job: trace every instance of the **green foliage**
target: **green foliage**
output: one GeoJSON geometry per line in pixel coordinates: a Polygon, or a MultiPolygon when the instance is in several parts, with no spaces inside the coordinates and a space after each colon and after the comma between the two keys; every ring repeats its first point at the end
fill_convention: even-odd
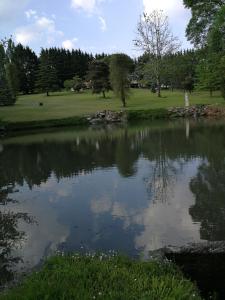
{"type": "Polygon", "coordinates": [[[26,94],[33,93],[35,89],[35,85],[36,75],[38,68],[38,58],[36,54],[28,47],[25,47],[20,44],[18,44],[15,48],[15,49],[12,55],[12,61],[15,65],[17,69],[17,73],[18,79],[19,80],[18,87],[20,92],[26,94]]]}
{"type": "Polygon", "coordinates": [[[204,46],[207,44],[208,34],[210,29],[211,29],[217,15],[221,8],[224,4],[224,0],[210,0],[212,1],[206,0],[195,1],[191,0],[183,0],[184,6],[192,10],[191,11],[192,17],[187,27],[186,32],[188,39],[196,46],[204,46]]]}
{"type": "Polygon", "coordinates": [[[196,69],[197,84],[196,87],[200,90],[206,90],[210,91],[211,96],[213,92],[220,89],[221,83],[221,75],[220,66],[218,63],[219,59],[217,54],[215,53],[211,53],[211,54],[206,57],[208,58],[205,58],[201,59],[196,69]]]}
{"type": "Polygon", "coordinates": [[[221,93],[223,98],[225,99],[225,56],[223,56],[220,61],[220,73],[221,83],[220,81],[221,87],[221,93]]]}
{"type": "Polygon", "coordinates": [[[187,76],[184,81],[183,84],[183,88],[184,90],[189,92],[191,93],[194,89],[194,80],[192,76],[187,76]]]}
{"type": "Polygon", "coordinates": [[[73,83],[74,83],[72,79],[70,80],[65,80],[64,83],[64,88],[68,91],[72,89],[73,87],[73,83]]]}
{"type": "Polygon", "coordinates": [[[19,81],[17,69],[15,64],[11,62],[12,63],[8,63],[5,65],[6,73],[6,77],[10,91],[11,91],[12,99],[15,103],[17,95],[19,88],[19,81]]]}
{"type": "Polygon", "coordinates": [[[183,278],[178,269],[169,263],[160,263],[155,261],[149,262],[145,262],[135,261],[125,257],[117,256],[95,255],[80,256],[75,254],[70,256],[63,257],[63,256],[54,257],[48,260],[40,272],[36,272],[27,278],[23,284],[9,292],[0,296],[1,300],[25,299],[29,300],[36,299],[62,299],[66,300],[75,299],[95,299],[99,298],[106,299],[121,299],[128,300],[134,299],[169,300],[167,299],[180,300],[201,299],[194,285],[189,281],[183,278]]]}
{"type": "Polygon", "coordinates": [[[77,92],[79,92],[83,87],[83,83],[82,79],[78,76],[74,76],[76,77],[72,77],[74,78],[70,80],[66,80],[64,83],[64,86],[66,90],[73,90],[77,92]]]}
{"type": "Polygon", "coordinates": [[[209,32],[208,39],[208,43],[211,51],[216,52],[225,52],[225,39],[224,35],[225,27],[225,4],[224,4],[219,11],[216,16],[211,29],[209,32]]]}
{"type": "MultiPolygon", "coordinates": [[[[183,85],[187,77],[195,78],[196,65],[199,59],[199,51],[189,50],[184,51],[180,51],[173,54],[163,56],[161,62],[161,66],[159,74],[162,85],[167,86],[171,88],[171,90],[176,89],[183,89],[184,87],[183,85]]],[[[153,74],[153,70],[154,66],[148,58],[148,55],[145,53],[143,56],[139,57],[136,67],[136,71],[141,81],[146,83],[148,87],[152,86],[156,86],[156,82],[155,77],[153,74]]]]}
{"type": "Polygon", "coordinates": [[[17,71],[15,65],[10,61],[12,50],[13,52],[13,45],[11,41],[12,40],[7,40],[0,43],[0,106],[3,106],[12,105],[16,102],[17,92],[17,85],[18,81],[17,76],[17,71]]]}
{"type": "Polygon", "coordinates": [[[75,76],[74,78],[73,76],[73,87],[74,91],[79,92],[80,92],[81,88],[82,90],[83,84],[82,80],[79,76],[75,76]]]}
{"type": "Polygon", "coordinates": [[[69,51],[65,49],[51,48],[45,50],[46,53],[47,51],[50,61],[51,59],[52,65],[55,69],[57,74],[59,87],[62,88],[64,84],[65,80],[71,79],[75,76],[79,76],[80,78],[84,79],[88,71],[89,63],[94,59],[92,55],[87,53],[80,50],[75,50],[69,51]]]}
{"type": "Polygon", "coordinates": [[[105,98],[105,92],[109,91],[110,87],[109,76],[109,67],[107,63],[101,60],[94,60],[94,61],[90,63],[88,75],[88,79],[91,80],[92,87],[93,93],[100,94],[98,93],[102,93],[103,94],[103,98],[105,98]]]}
{"type": "Polygon", "coordinates": [[[125,54],[115,54],[111,56],[110,63],[110,79],[111,85],[116,96],[118,96],[122,102],[122,103],[125,108],[126,104],[126,97],[128,96],[129,90],[129,82],[128,78],[129,74],[130,73],[133,66],[133,62],[131,58],[125,54]]]}
{"type": "Polygon", "coordinates": [[[49,92],[55,91],[59,89],[59,83],[57,75],[57,72],[53,64],[52,59],[49,55],[48,51],[42,50],[40,58],[40,63],[38,73],[37,82],[37,86],[41,91],[46,92],[47,96],[49,96],[49,92]]]}

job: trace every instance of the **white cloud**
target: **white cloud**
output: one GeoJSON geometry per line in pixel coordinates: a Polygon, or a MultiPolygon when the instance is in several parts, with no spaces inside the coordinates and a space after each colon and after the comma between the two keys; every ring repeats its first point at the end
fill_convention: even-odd
{"type": "Polygon", "coordinates": [[[99,16],[99,19],[101,27],[100,27],[103,32],[105,32],[107,29],[106,21],[103,17],[99,16]]]}
{"type": "Polygon", "coordinates": [[[76,38],[72,38],[74,39],[68,39],[62,42],[62,47],[66,49],[66,50],[70,50],[70,51],[74,49],[75,47],[76,49],[76,42],[79,40],[76,38]]]}
{"type": "Polygon", "coordinates": [[[81,9],[89,13],[93,13],[95,9],[97,4],[97,0],[71,0],[71,6],[76,9],[81,9]]]}
{"type": "Polygon", "coordinates": [[[27,17],[31,22],[26,26],[20,27],[16,29],[15,34],[16,42],[21,44],[28,45],[32,42],[36,41],[42,44],[46,43],[49,44],[54,43],[54,42],[57,37],[63,36],[63,32],[56,29],[55,22],[55,20],[48,18],[44,16],[38,16],[36,12],[29,10],[31,11],[26,11],[25,13],[27,17]]]}
{"type": "Polygon", "coordinates": [[[31,9],[29,9],[29,10],[25,12],[25,14],[27,18],[28,19],[29,19],[37,14],[36,11],[35,11],[31,9]]]}
{"type": "Polygon", "coordinates": [[[82,10],[89,14],[98,13],[99,15],[99,7],[101,3],[107,1],[105,0],[71,0],[71,7],[75,9],[82,10]]]}

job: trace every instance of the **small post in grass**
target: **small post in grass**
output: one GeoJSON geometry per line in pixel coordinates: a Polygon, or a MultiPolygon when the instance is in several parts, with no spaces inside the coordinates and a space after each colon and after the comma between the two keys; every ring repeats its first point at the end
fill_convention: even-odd
{"type": "Polygon", "coordinates": [[[185,107],[188,108],[190,104],[189,101],[188,91],[187,93],[185,90],[185,107]]]}

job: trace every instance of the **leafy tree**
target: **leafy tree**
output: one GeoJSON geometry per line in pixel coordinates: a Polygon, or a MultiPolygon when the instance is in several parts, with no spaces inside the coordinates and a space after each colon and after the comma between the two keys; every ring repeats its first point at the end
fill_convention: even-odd
{"type": "Polygon", "coordinates": [[[168,17],[166,16],[160,11],[155,10],[149,15],[144,12],[143,17],[141,17],[137,27],[137,37],[135,41],[135,45],[149,55],[149,68],[151,73],[154,77],[158,90],[158,97],[162,96],[161,95],[161,78],[163,67],[162,60],[164,56],[175,52],[180,46],[177,38],[173,36],[170,30],[168,21],[168,17]]]}
{"type": "Polygon", "coordinates": [[[39,67],[37,83],[37,87],[44,92],[46,92],[47,96],[49,96],[49,92],[54,91],[56,91],[59,87],[57,72],[55,68],[49,55],[48,51],[42,50],[40,58],[40,63],[39,67]]]}
{"type": "Polygon", "coordinates": [[[187,76],[184,81],[183,84],[183,88],[184,90],[189,92],[191,93],[194,89],[194,80],[191,76],[187,76]]]}
{"type": "Polygon", "coordinates": [[[64,83],[64,87],[66,90],[70,90],[74,87],[73,86],[74,81],[72,80],[65,80],[64,83]]]}
{"type": "Polygon", "coordinates": [[[198,1],[188,0],[182,0],[186,8],[191,9],[192,16],[190,21],[187,27],[186,32],[188,38],[195,46],[199,46],[201,47],[207,45],[208,34],[211,29],[218,12],[220,11],[221,7],[225,4],[225,0],[202,0],[198,1]]]}
{"type": "Polygon", "coordinates": [[[109,68],[108,64],[103,61],[94,60],[94,61],[90,63],[88,75],[88,79],[91,80],[92,84],[93,93],[100,94],[98,93],[102,93],[103,94],[103,98],[105,98],[105,94],[110,88],[109,72],[109,68]]]}
{"type": "Polygon", "coordinates": [[[206,58],[201,59],[201,60],[197,66],[196,70],[197,84],[197,88],[201,90],[207,90],[209,91],[211,96],[212,96],[213,91],[219,90],[221,84],[220,80],[221,76],[220,67],[218,64],[218,55],[212,52],[210,56],[209,54],[206,58]]]}
{"type": "Polygon", "coordinates": [[[121,100],[124,108],[126,105],[126,97],[128,96],[129,90],[129,82],[128,77],[130,72],[132,68],[133,62],[131,58],[125,54],[115,54],[111,56],[110,63],[110,79],[111,85],[116,96],[118,96],[121,100]]]}
{"type": "Polygon", "coordinates": [[[212,56],[216,58],[213,63],[214,63],[213,68],[213,74],[217,75],[217,77],[220,81],[220,87],[222,95],[225,100],[225,69],[224,71],[225,63],[225,39],[224,35],[225,29],[225,5],[224,5],[217,14],[214,22],[208,36],[209,57],[212,56]]]}
{"type": "Polygon", "coordinates": [[[74,91],[79,92],[80,92],[80,91],[83,87],[83,83],[81,78],[79,76],[75,76],[74,78],[73,76],[73,87],[74,91]]]}
{"type": "Polygon", "coordinates": [[[73,90],[77,92],[79,92],[83,87],[83,83],[82,79],[78,76],[74,76],[76,77],[73,77],[73,79],[67,80],[64,82],[64,86],[66,90],[73,90]]]}

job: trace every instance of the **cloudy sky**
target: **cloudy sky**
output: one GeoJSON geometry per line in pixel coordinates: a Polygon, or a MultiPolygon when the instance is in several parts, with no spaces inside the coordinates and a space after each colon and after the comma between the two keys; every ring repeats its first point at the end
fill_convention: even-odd
{"type": "Polygon", "coordinates": [[[80,0],[63,0],[59,1],[51,0],[0,0],[0,20],[1,38],[12,35],[16,41],[29,46],[38,53],[41,47],[47,47],[54,46],[63,47],[68,49],[77,48],[94,53],[105,52],[109,53],[121,51],[136,57],[139,53],[135,50],[132,42],[135,37],[136,26],[140,15],[143,11],[149,12],[154,9],[163,9],[165,13],[169,16],[170,24],[174,34],[178,36],[182,42],[182,48],[186,48],[190,46],[185,37],[185,28],[190,17],[189,11],[184,8],[181,0],[80,0]]]}

